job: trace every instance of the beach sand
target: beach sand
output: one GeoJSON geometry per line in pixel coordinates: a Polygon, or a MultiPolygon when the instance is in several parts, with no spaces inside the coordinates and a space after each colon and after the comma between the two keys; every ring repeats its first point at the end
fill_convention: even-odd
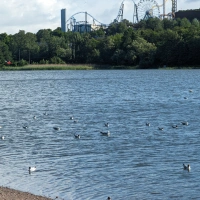
{"type": "Polygon", "coordinates": [[[52,199],[45,197],[34,195],[27,192],[23,192],[16,190],[5,187],[0,187],[0,200],[52,200],[52,199]]]}

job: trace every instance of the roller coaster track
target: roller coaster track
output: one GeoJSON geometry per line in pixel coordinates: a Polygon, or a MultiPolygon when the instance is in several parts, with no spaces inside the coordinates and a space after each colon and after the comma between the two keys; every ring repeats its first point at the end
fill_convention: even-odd
{"type": "MultiPolygon", "coordinates": [[[[120,9],[119,9],[117,17],[115,18],[114,22],[119,22],[120,17],[122,21],[123,19],[123,14],[124,4],[125,0],[123,0],[120,6],[120,9]]],[[[134,0],[132,0],[133,3],[136,7],[136,2],[135,4],[134,0]]]]}
{"type": "MultiPolygon", "coordinates": [[[[164,3],[162,4],[157,6],[153,6],[152,9],[155,7],[163,7],[164,3]]],[[[167,1],[169,0],[165,0],[165,4],[167,1]]]]}
{"type": "MultiPolygon", "coordinates": [[[[97,22],[101,25],[104,26],[109,26],[107,25],[103,23],[102,23],[96,19],[90,14],[86,12],[78,12],[74,14],[66,21],[66,23],[70,21],[72,19],[74,19],[74,16],[80,14],[86,14],[90,16],[93,20],[97,22]]],[[[87,23],[86,21],[85,23],[87,23]]]]}

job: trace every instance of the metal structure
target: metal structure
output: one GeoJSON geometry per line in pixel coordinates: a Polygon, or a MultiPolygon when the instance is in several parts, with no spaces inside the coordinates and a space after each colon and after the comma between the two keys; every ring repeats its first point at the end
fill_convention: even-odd
{"type": "MultiPolygon", "coordinates": [[[[159,5],[158,4],[155,0],[140,0],[136,5],[135,0],[131,0],[133,3],[133,23],[137,23],[142,20],[146,20],[150,18],[157,18],[164,19],[165,17],[170,18],[174,18],[177,11],[177,0],[169,0],[172,1],[172,12],[171,12],[167,14],[165,12],[165,5],[167,1],[168,0],[163,0],[163,4],[159,5]],[[160,14],[160,7],[163,7],[163,14],[160,14]]],[[[93,17],[93,16],[86,12],[80,12],[76,13],[70,17],[67,21],[65,21],[66,13],[65,9],[61,9],[61,29],[64,31],[68,31],[89,32],[93,30],[99,29],[101,27],[105,28],[109,26],[105,24],[100,22],[93,17]],[[85,16],[85,21],[77,21],[76,17],[80,14],[84,14],[85,16]],[[88,21],[88,17],[92,19],[92,23],[90,19],[90,22],[88,21]]],[[[123,0],[120,6],[117,17],[114,19],[114,23],[117,23],[122,21],[123,20],[124,10],[124,4],[125,0],[123,0]]]]}
{"type": "Polygon", "coordinates": [[[85,32],[89,32],[94,29],[97,29],[101,27],[106,28],[108,25],[105,24],[100,22],[93,17],[93,16],[86,12],[78,12],[73,15],[66,21],[67,31],[81,32],[81,33],[85,32]],[[81,14],[84,14],[85,18],[85,21],[76,21],[78,20],[74,17],[76,17],[81,14]],[[89,23],[88,18],[90,18],[90,22],[89,23]]]}
{"type": "Polygon", "coordinates": [[[66,9],[62,9],[61,12],[61,30],[64,32],[66,32],[66,22],[65,24],[66,20],[66,9]]]}
{"type": "Polygon", "coordinates": [[[155,17],[159,18],[160,16],[160,11],[159,7],[160,7],[156,1],[154,0],[140,0],[140,1],[136,6],[136,10],[137,22],[141,21],[142,20],[146,20],[150,18],[155,18],[155,17]]]}
{"type": "Polygon", "coordinates": [[[177,0],[172,0],[172,13],[174,16],[176,11],[177,13],[177,0]]]}
{"type": "MultiPolygon", "coordinates": [[[[119,9],[117,17],[114,19],[114,23],[117,23],[122,21],[123,20],[124,8],[124,4],[125,0],[123,0],[120,6],[120,9],[119,9]]],[[[137,8],[135,7],[137,7],[134,1],[135,0],[131,0],[133,3],[133,11],[134,9],[133,14],[133,22],[134,24],[134,19],[138,17],[137,16],[136,12],[137,8]]]]}
{"type": "Polygon", "coordinates": [[[175,14],[177,11],[177,0],[171,0],[172,4],[172,11],[171,12],[166,14],[165,11],[165,5],[167,1],[168,0],[163,0],[163,4],[161,5],[159,5],[159,7],[163,7],[163,14],[160,15],[160,19],[164,19],[166,17],[169,19],[175,18],[175,14]]]}
{"type": "Polygon", "coordinates": [[[124,5],[124,1],[122,1],[120,8],[118,12],[118,14],[116,18],[114,20],[115,24],[117,22],[121,22],[123,19],[124,5]]]}
{"type": "MultiPolygon", "coordinates": [[[[133,4],[133,23],[136,23],[142,20],[145,20],[149,18],[153,18],[155,17],[159,18],[160,16],[160,7],[156,1],[154,0],[140,0],[137,4],[132,0],[133,4]]],[[[120,6],[120,8],[118,12],[118,14],[114,21],[115,23],[117,22],[121,22],[123,19],[124,8],[124,4],[125,0],[123,0],[120,6]]],[[[165,1],[167,0],[163,0],[165,1]]]]}

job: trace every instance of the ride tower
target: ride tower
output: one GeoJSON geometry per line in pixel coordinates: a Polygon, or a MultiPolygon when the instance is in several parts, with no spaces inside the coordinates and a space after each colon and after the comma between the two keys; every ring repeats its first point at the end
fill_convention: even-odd
{"type": "Polygon", "coordinates": [[[177,11],[177,0],[172,0],[172,15],[175,19],[175,14],[177,11]]]}
{"type": "Polygon", "coordinates": [[[61,30],[64,32],[66,32],[66,9],[61,9],[61,30]]]}

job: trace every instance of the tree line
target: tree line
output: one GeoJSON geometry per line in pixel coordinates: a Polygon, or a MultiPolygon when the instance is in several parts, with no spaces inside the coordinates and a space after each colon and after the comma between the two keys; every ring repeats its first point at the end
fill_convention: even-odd
{"type": "Polygon", "coordinates": [[[90,64],[96,64],[104,66],[116,65],[121,66],[137,66],[141,68],[155,68],[166,65],[167,66],[186,66],[190,65],[194,66],[200,64],[200,58],[199,54],[200,50],[200,21],[196,19],[189,21],[187,18],[170,20],[166,19],[161,20],[157,18],[150,18],[147,20],[142,20],[137,24],[133,24],[127,20],[117,23],[111,23],[107,29],[100,28],[99,30],[81,34],[77,32],[62,32],[60,27],[54,30],[48,29],[42,29],[35,33],[26,32],[22,30],[15,34],[11,35],[4,33],[0,34],[0,67],[6,65],[10,60],[13,66],[22,66],[28,64],[63,64],[67,63],[90,64]]]}

